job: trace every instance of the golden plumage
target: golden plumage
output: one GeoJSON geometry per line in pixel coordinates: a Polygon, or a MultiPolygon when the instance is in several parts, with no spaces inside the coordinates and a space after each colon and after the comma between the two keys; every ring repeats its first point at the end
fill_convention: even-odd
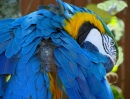
{"type": "Polygon", "coordinates": [[[64,21],[65,25],[64,28],[75,40],[78,34],[79,29],[82,25],[84,22],[89,22],[99,29],[101,33],[105,33],[104,27],[103,26],[101,22],[99,21],[101,20],[98,20],[95,14],[92,14],[84,12],[79,12],[75,13],[70,19],[64,21]]]}
{"type": "Polygon", "coordinates": [[[61,99],[63,92],[59,90],[59,89],[56,83],[56,72],[52,72],[48,73],[48,74],[50,81],[50,90],[53,96],[52,95],[53,99],[61,99]]]}

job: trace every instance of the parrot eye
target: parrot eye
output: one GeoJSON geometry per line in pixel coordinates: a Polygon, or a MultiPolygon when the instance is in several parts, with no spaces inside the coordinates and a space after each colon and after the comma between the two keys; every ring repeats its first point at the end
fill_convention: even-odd
{"type": "Polygon", "coordinates": [[[111,40],[110,43],[113,47],[115,45],[114,40],[111,40]]]}
{"type": "Polygon", "coordinates": [[[102,34],[102,39],[103,37],[102,41],[103,39],[103,45],[105,52],[115,59],[116,57],[116,52],[117,54],[116,50],[115,43],[113,39],[109,36],[105,34],[102,34]]]}

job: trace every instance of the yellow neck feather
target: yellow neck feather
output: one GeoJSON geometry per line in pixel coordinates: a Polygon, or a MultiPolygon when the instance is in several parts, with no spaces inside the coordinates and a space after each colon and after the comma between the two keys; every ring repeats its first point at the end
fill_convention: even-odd
{"type": "Polygon", "coordinates": [[[87,13],[85,12],[78,12],[72,16],[73,17],[68,20],[63,21],[65,22],[64,30],[65,29],[75,40],[78,34],[79,29],[82,25],[84,22],[89,22],[98,28],[101,32],[101,33],[105,33],[105,31],[101,22],[99,22],[101,21],[96,18],[96,15],[87,13]]]}

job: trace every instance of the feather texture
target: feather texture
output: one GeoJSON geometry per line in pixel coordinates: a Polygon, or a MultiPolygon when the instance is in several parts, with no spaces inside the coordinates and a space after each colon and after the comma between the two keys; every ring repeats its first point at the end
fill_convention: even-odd
{"type": "MultiPolygon", "coordinates": [[[[111,99],[113,94],[108,91],[111,89],[103,85],[107,85],[109,83],[107,82],[104,83],[105,79],[106,81],[105,76],[106,74],[105,69],[102,63],[107,61],[101,61],[106,57],[97,52],[91,52],[84,50],[79,47],[78,43],[77,43],[71,38],[67,39],[69,40],[63,39],[67,44],[67,46],[68,47],[64,46],[63,46],[55,50],[54,54],[56,58],[56,63],[59,67],[58,70],[58,74],[65,87],[65,88],[70,99],[75,98],[81,98],[86,99],[92,97],[98,98],[98,94],[102,94],[102,97],[105,97],[105,99],[111,99]],[[77,55],[76,59],[75,57],[70,56],[71,54],[67,52],[68,53],[60,53],[62,52],[66,52],[67,49],[69,52],[73,51],[73,53],[77,55]],[[95,62],[98,58],[98,57],[102,58],[95,62]],[[70,45],[72,44],[70,43],[73,42],[74,46],[72,46],[70,45]],[[94,57],[92,58],[91,58],[90,54],[91,56],[92,53],[94,57]],[[82,84],[85,84],[85,87],[82,86],[82,84]],[[87,96],[85,93],[82,92],[87,92],[87,96]],[[77,48],[78,50],[78,51],[74,49],[77,48]],[[68,46],[71,46],[70,48],[68,46]],[[71,57],[72,59],[69,58],[71,57]],[[72,41],[70,42],[68,41],[72,41]],[[77,58],[78,56],[78,60],[77,58]],[[74,93],[72,93],[73,91],[74,93]],[[68,94],[72,94],[70,95],[68,94]],[[95,58],[97,59],[94,59],[95,58]],[[75,91],[77,92],[74,92],[75,91]],[[72,95],[73,94],[73,97],[72,95]]],[[[63,45],[65,45],[64,43],[63,45]]],[[[99,99],[101,99],[100,97],[99,99]]]]}
{"type": "MultiPolygon", "coordinates": [[[[0,95],[5,99],[62,99],[65,94],[70,99],[113,99],[113,97],[109,84],[105,78],[106,74],[106,68],[104,67],[105,63],[109,67],[110,59],[99,52],[97,48],[89,42],[85,42],[80,45],[77,43],[76,39],[71,36],[65,28],[66,24],[65,25],[65,20],[69,21],[68,20],[78,12],[89,13],[90,16],[94,16],[95,14],[89,10],[84,8],[80,8],[70,4],[66,3],[61,0],[57,0],[57,6],[51,5],[47,7],[40,8],[40,9],[34,12],[20,18],[14,19],[1,20],[0,23],[0,67],[0,95]],[[3,87],[5,83],[5,74],[11,74],[11,79],[7,82],[6,87],[3,87]]],[[[100,18],[96,16],[97,20],[100,22],[100,18]]],[[[94,19],[90,21],[95,21],[94,19]]]]}

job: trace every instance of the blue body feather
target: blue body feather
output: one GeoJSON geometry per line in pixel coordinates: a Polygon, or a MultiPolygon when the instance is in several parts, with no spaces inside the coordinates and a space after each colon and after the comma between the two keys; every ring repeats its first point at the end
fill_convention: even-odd
{"type": "MultiPolygon", "coordinates": [[[[77,11],[79,12],[94,13],[84,8],[79,8],[75,6],[61,1],[62,0],[57,0],[58,5],[57,7],[58,13],[52,10],[41,9],[23,17],[16,19],[9,19],[0,21],[0,95],[5,99],[52,99],[54,95],[50,87],[52,82],[49,75],[50,71],[45,70],[42,65],[40,58],[38,57],[38,53],[40,49],[39,47],[41,42],[45,42],[43,40],[51,39],[51,42],[56,46],[54,49],[54,60],[55,67],[51,70],[55,69],[56,74],[57,78],[60,78],[63,88],[61,88],[70,99],[114,99],[108,82],[105,77],[107,68],[109,68],[109,63],[111,63],[110,59],[100,53],[97,48],[89,42],[86,42],[80,46],[63,28],[64,24],[64,20],[69,18],[73,16],[77,11]],[[7,82],[5,82],[5,74],[11,74],[11,79],[7,82]],[[107,64],[108,67],[104,68],[104,64],[107,64]],[[6,87],[2,87],[5,85],[6,83],[6,87]]],[[[61,85],[56,85],[59,86],[61,85]]]]}

